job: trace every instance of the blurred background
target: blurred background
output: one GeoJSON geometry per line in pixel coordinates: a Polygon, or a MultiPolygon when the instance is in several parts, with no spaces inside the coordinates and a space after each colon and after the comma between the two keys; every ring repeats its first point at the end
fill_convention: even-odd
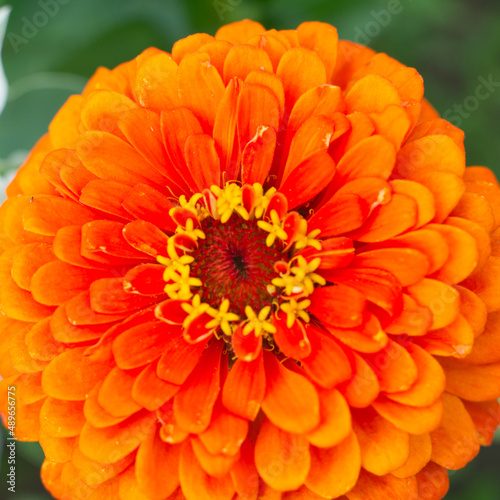
{"type": "MultiPolygon", "coordinates": [[[[427,98],[445,118],[465,131],[468,165],[485,164],[500,173],[500,2],[482,0],[307,0],[107,0],[0,0],[0,6],[12,5],[2,52],[3,67],[8,81],[8,95],[0,120],[0,193],[35,142],[46,130],[54,114],[71,94],[78,93],[98,66],[113,67],[134,57],[144,49],[153,46],[169,51],[176,40],[196,32],[214,33],[220,25],[245,18],[257,20],[269,28],[290,29],[307,20],[325,21],[337,26],[340,37],[368,45],[378,52],[385,52],[409,66],[417,68],[424,78],[427,98]]],[[[483,449],[478,458],[461,471],[450,473],[451,485],[447,500],[500,500],[500,438],[492,447],[483,449]]],[[[17,500],[42,500],[51,498],[44,490],[38,478],[43,454],[38,444],[17,443],[17,500]]],[[[0,434],[1,478],[0,498],[9,498],[6,483],[5,435],[0,434]]]]}

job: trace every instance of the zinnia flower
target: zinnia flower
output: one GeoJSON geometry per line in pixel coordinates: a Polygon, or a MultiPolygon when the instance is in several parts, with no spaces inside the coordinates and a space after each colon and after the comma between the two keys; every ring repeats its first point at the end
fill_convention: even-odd
{"type": "Polygon", "coordinates": [[[441,499],[447,491],[447,469],[463,468],[491,439],[500,419],[500,242],[500,190],[494,175],[484,167],[465,167],[463,132],[439,117],[423,97],[422,76],[388,56],[337,38],[336,28],[322,23],[303,23],[296,30],[270,31],[249,20],[222,27],[214,37],[198,33],[175,43],[171,54],[153,48],[113,70],[99,68],[81,95],[72,96],[60,110],[9,187],[7,200],[1,208],[1,390],[16,386],[16,438],[40,441],[46,457],[42,470],[43,483],[56,499],[186,500],[441,499]]]}

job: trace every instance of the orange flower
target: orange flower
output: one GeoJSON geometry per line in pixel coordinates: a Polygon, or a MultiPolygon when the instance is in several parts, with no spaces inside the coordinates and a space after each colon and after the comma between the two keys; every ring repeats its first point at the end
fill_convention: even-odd
{"type": "MultiPolygon", "coordinates": [[[[463,468],[491,438],[500,420],[500,223],[499,184],[487,168],[465,166],[463,132],[440,118],[424,99],[421,75],[383,54],[337,38],[335,27],[320,23],[303,23],[294,31],[267,31],[255,22],[245,21],[220,28],[215,37],[199,33],[175,43],[171,55],[153,48],[113,70],[99,69],[82,93],[67,101],[14,179],[0,213],[2,256],[0,368],[2,393],[15,386],[17,439],[40,441],[46,456],[41,479],[56,499],[186,500],[327,499],[442,499],[448,487],[447,469],[463,468]]],[[[8,422],[5,396],[1,397],[4,419],[8,422]]]]}

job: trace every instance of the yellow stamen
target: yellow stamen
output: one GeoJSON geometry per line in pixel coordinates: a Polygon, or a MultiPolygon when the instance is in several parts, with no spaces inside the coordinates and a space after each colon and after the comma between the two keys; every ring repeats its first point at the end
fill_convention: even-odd
{"type": "Polygon", "coordinates": [[[209,189],[217,196],[216,206],[218,215],[222,223],[226,223],[234,212],[238,213],[244,220],[249,220],[250,217],[248,211],[244,208],[242,200],[242,189],[238,184],[232,183],[226,185],[225,190],[217,186],[213,186],[209,189]]]}
{"type": "Polygon", "coordinates": [[[207,311],[208,314],[214,318],[204,326],[209,329],[220,327],[224,334],[228,335],[232,335],[233,330],[232,329],[230,323],[239,320],[239,316],[233,313],[229,312],[229,306],[230,304],[228,299],[224,299],[218,309],[210,307],[207,311]]]}
{"type": "Polygon", "coordinates": [[[255,194],[254,207],[254,216],[258,219],[262,218],[269,204],[272,197],[276,192],[276,188],[272,187],[264,194],[262,185],[258,183],[254,183],[252,186],[255,194]]]}
{"type": "Polygon", "coordinates": [[[321,243],[316,239],[322,230],[318,229],[314,230],[307,234],[307,222],[305,219],[301,219],[299,227],[299,233],[296,237],[295,248],[297,250],[303,249],[309,246],[313,247],[318,251],[322,249],[321,243]]]}
{"type": "Polygon", "coordinates": [[[304,322],[309,323],[310,319],[309,315],[305,310],[310,306],[311,302],[310,300],[306,299],[299,302],[295,299],[291,299],[287,302],[281,304],[280,309],[284,311],[287,315],[287,320],[286,324],[288,328],[292,327],[296,319],[301,318],[304,322]]]}
{"type": "Polygon", "coordinates": [[[276,327],[267,319],[271,311],[271,307],[269,306],[263,307],[257,316],[250,306],[245,306],[245,313],[247,317],[246,323],[243,329],[243,334],[246,335],[250,334],[253,330],[255,336],[260,336],[264,332],[273,334],[276,333],[276,327]]]}
{"type": "Polygon", "coordinates": [[[190,276],[190,266],[185,266],[180,270],[180,274],[176,272],[169,273],[169,277],[173,283],[170,283],[166,285],[164,290],[171,299],[176,300],[188,300],[192,297],[191,286],[201,287],[202,283],[200,279],[190,276]]]}
{"type": "Polygon", "coordinates": [[[257,222],[258,227],[265,231],[269,233],[266,239],[266,246],[271,247],[278,238],[283,241],[287,239],[287,233],[284,231],[282,223],[276,210],[272,210],[270,216],[270,222],[262,221],[257,222]]]}

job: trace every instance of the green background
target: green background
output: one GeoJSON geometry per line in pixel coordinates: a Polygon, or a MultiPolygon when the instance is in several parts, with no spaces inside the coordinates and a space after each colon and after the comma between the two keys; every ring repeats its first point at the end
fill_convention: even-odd
{"type": "MultiPolygon", "coordinates": [[[[214,33],[220,25],[248,17],[259,21],[269,28],[292,29],[305,20],[319,20],[329,22],[338,28],[340,37],[364,43],[381,52],[385,52],[409,66],[417,68],[424,78],[427,97],[439,111],[466,131],[467,163],[488,165],[500,176],[500,66],[500,2],[481,0],[384,0],[380,1],[342,0],[191,0],[14,0],[7,2],[0,0],[0,6],[11,4],[13,8],[2,53],[4,66],[9,82],[9,100],[0,118],[0,173],[15,169],[25,154],[45,131],[53,115],[70,94],[80,91],[88,78],[98,66],[112,67],[134,57],[146,47],[155,46],[169,51],[176,40],[196,32],[214,33]],[[496,83],[482,101],[474,97],[481,78],[496,83]],[[53,8],[44,17],[42,5],[49,7],[53,8]]],[[[446,498],[452,500],[500,500],[500,445],[482,449],[478,458],[461,471],[451,473],[451,490],[446,498]]],[[[37,475],[43,455],[37,444],[18,443],[17,500],[39,500],[51,498],[43,490],[37,475]]],[[[10,498],[5,484],[6,463],[2,460],[0,498],[10,498]]],[[[5,454],[5,445],[2,441],[0,451],[5,454]]]]}

